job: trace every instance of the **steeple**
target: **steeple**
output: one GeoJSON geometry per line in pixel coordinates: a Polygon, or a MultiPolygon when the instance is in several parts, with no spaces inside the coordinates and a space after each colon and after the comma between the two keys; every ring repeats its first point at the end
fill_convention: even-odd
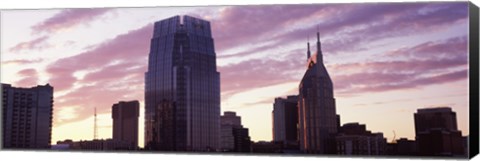
{"type": "Polygon", "coordinates": [[[318,26],[317,28],[317,63],[323,63],[323,55],[321,50],[320,35],[318,30],[318,26]]]}
{"type": "Polygon", "coordinates": [[[311,43],[307,42],[307,62],[309,60],[311,56],[310,48],[310,44],[311,43]]]}

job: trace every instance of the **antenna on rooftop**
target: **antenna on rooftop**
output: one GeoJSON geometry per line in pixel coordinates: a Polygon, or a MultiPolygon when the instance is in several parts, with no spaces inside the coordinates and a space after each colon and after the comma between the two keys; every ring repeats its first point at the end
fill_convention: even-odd
{"type": "Polygon", "coordinates": [[[98,135],[97,126],[97,116],[96,107],[94,107],[94,140],[96,140],[98,135]]]}
{"type": "Polygon", "coordinates": [[[391,142],[393,143],[397,143],[396,142],[395,138],[396,140],[396,134],[394,129],[393,131],[393,135],[394,134],[393,138],[391,142]]]}

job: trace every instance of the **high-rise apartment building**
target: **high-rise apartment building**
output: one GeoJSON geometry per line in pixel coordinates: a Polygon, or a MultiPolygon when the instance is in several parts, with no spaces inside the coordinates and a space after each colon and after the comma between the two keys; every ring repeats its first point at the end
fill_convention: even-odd
{"type": "Polygon", "coordinates": [[[138,128],[139,106],[139,101],[130,101],[126,102],[124,101],[120,101],[112,106],[113,132],[113,140],[118,141],[123,141],[131,144],[131,147],[138,147],[138,128]]]}
{"type": "Polygon", "coordinates": [[[308,49],[307,53],[308,61],[308,68],[303,77],[299,86],[298,110],[299,116],[299,133],[300,149],[305,152],[309,153],[326,154],[335,154],[335,135],[338,127],[337,120],[335,100],[333,90],[333,85],[330,77],[323,63],[323,57],[319,35],[317,31],[317,54],[310,57],[310,48],[308,42],[308,49]]]}
{"type": "Polygon", "coordinates": [[[286,98],[275,98],[273,106],[272,116],[273,122],[273,141],[279,142],[283,142],[285,144],[289,143],[290,144],[298,144],[297,130],[298,118],[298,110],[297,106],[298,100],[298,96],[289,96],[286,98]]]}
{"type": "Polygon", "coordinates": [[[145,74],[145,144],[147,149],[186,151],[206,151],[218,149],[219,144],[220,90],[220,75],[216,68],[216,55],[209,22],[204,20],[188,16],[175,16],[161,21],[155,22],[153,36],[151,40],[150,51],[148,59],[148,70],[145,74]]]}
{"type": "Polygon", "coordinates": [[[9,84],[2,84],[2,122],[3,148],[41,149],[50,148],[52,125],[53,103],[53,87],[48,84],[44,85],[45,86],[40,85],[30,88],[13,87],[9,84]]]}

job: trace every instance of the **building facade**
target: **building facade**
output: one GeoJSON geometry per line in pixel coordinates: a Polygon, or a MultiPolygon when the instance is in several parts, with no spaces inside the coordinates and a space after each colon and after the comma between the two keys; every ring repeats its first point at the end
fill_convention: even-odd
{"type": "Polygon", "coordinates": [[[9,84],[2,84],[2,128],[3,148],[41,149],[45,149],[50,148],[52,125],[53,103],[53,87],[48,84],[44,85],[45,86],[40,85],[30,88],[25,88],[13,87],[9,84]]]}
{"type": "Polygon", "coordinates": [[[221,121],[220,123],[221,125],[220,144],[221,151],[230,152],[250,152],[251,150],[251,142],[248,128],[244,128],[241,123],[241,117],[237,116],[235,112],[226,111],[221,117],[221,121]]]}
{"type": "Polygon", "coordinates": [[[130,143],[134,147],[138,147],[138,128],[139,106],[139,101],[131,101],[127,102],[121,101],[112,106],[113,132],[113,140],[120,141],[124,141],[130,143]]]}
{"type": "Polygon", "coordinates": [[[306,153],[329,154],[336,154],[335,145],[335,135],[337,132],[337,120],[335,100],[333,90],[333,84],[323,62],[323,57],[319,35],[317,31],[317,54],[310,57],[310,48],[308,43],[308,68],[303,77],[299,86],[298,110],[299,124],[299,133],[300,149],[306,153]]]}
{"type": "Polygon", "coordinates": [[[463,144],[463,138],[461,132],[457,128],[456,112],[452,111],[450,107],[438,107],[436,108],[430,108],[418,109],[414,115],[416,140],[418,147],[418,154],[424,156],[462,156],[466,153],[463,144]]]}
{"type": "Polygon", "coordinates": [[[151,40],[150,51],[148,59],[148,70],[145,74],[145,144],[147,149],[158,150],[189,151],[206,151],[218,149],[219,145],[220,113],[220,75],[216,68],[216,54],[214,50],[214,41],[211,34],[210,22],[189,16],[175,16],[161,21],[155,22],[153,36],[151,40]]]}
{"type": "Polygon", "coordinates": [[[386,139],[383,137],[383,133],[373,133],[366,130],[366,126],[362,124],[354,123],[349,123],[344,125],[340,128],[338,133],[335,139],[336,139],[337,154],[344,155],[386,155],[387,153],[386,149],[387,145],[386,139]]]}
{"type": "Polygon", "coordinates": [[[282,142],[286,144],[298,144],[297,128],[298,120],[298,110],[297,106],[298,100],[298,96],[289,96],[286,98],[275,98],[275,101],[273,105],[272,117],[273,121],[273,130],[272,128],[273,134],[273,141],[278,142],[282,142]]]}

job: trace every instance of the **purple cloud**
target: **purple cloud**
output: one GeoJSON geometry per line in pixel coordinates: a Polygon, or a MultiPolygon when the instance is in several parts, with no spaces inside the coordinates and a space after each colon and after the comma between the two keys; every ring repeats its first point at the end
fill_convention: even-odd
{"type": "Polygon", "coordinates": [[[110,40],[108,40],[90,50],[79,54],[75,56],[61,59],[47,66],[47,72],[52,75],[50,79],[51,84],[56,87],[56,90],[62,90],[69,89],[77,80],[73,75],[76,71],[100,69],[104,68],[110,62],[120,61],[121,62],[126,62],[147,63],[145,62],[149,47],[149,41],[153,28],[151,24],[150,24],[139,29],[133,30],[125,34],[120,35],[110,40]]]}
{"type": "MultiPolygon", "coordinates": [[[[69,106],[86,107],[97,107],[99,113],[109,112],[112,104],[121,100],[143,100],[143,89],[144,73],[146,70],[146,59],[148,52],[153,26],[150,24],[135,30],[132,30],[124,34],[119,35],[111,40],[108,40],[84,52],[74,56],[61,59],[47,66],[47,71],[51,76],[49,81],[51,85],[55,87],[55,92],[71,89],[76,82],[82,84],[79,88],[63,96],[58,98],[59,102],[55,104],[58,109],[69,106]],[[72,75],[80,71],[90,71],[82,79],[78,79],[72,75]]],[[[72,122],[84,119],[91,116],[91,109],[87,108],[81,108],[76,111],[77,117],[65,120],[56,120],[56,125],[72,122]]]]}
{"type": "Polygon", "coordinates": [[[43,36],[32,40],[19,43],[13,47],[8,50],[11,52],[18,52],[24,50],[42,50],[47,48],[51,46],[46,42],[49,38],[48,36],[43,36]]]}
{"type": "Polygon", "coordinates": [[[93,20],[98,17],[113,9],[103,8],[96,8],[94,9],[66,9],[55,15],[36,25],[31,28],[33,34],[45,32],[48,33],[53,33],[62,30],[74,27],[82,24],[84,25],[88,24],[93,20]]]}

